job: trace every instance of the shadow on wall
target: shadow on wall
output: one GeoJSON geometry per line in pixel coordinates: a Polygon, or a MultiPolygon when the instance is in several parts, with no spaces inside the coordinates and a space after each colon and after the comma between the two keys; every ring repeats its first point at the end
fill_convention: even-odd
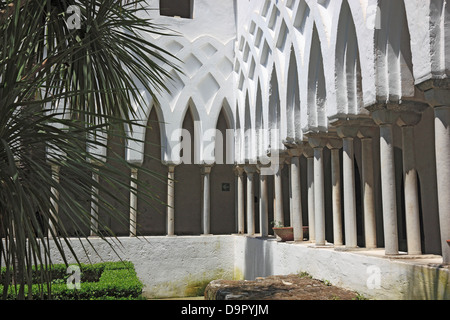
{"type": "Polygon", "coordinates": [[[273,274],[273,256],[270,244],[268,241],[264,241],[262,246],[259,238],[254,239],[248,238],[246,242],[245,251],[245,261],[244,280],[253,280],[257,277],[266,277],[273,274]]]}

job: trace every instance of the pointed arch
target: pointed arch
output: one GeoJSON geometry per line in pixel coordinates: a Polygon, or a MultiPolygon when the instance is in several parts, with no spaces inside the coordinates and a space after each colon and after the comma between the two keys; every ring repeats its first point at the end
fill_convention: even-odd
{"type": "Polygon", "coordinates": [[[244,127],[245,133],[244,131],[245,145],[245,155],[246,161],[250,161],[250,160],[255,158],[256,154],[255,152],[254,135],[254,128],[252,124],[252,120],[250,106],[250,101],[248,92],[246,93],[245,102],[245,112],[244,127]]]}
{"type": "Polygon", "coordinates": [[[380,15],[381,27],[375,31],[376,74],[376,84],[377,100],[381,102],[398,102],[406,97],[413,97],[415,93],[410,36],[404,1],[402,0],[393,1],[387,0],[380,0],[378,14],[380,15]]]}
{"type": "Polygon", "coordinates": [[[309,127],[316,130],[326,129],[327,125],[326,114],[326,102],[327,98],[326,93],[326,85],[324,73],[323,59],[321,47],[317,29],[314,24],[313,29],[310,58],[309,62],[308,83],[308,97],[307,102],[308,112],[307,110],[309,127]]]}
{"type": "Polygon", "coordinates": [[[270,132],[270,149],[280,149],[280,140],[279,142],[280,134],[281,109],[278,81],[275,64],[272,70],[270,81],[270,89],[269,104],[268,108],[269,110],[268,125],[270,132]]]}
{"type": "Polygon", "coordinates": [[[238,103],[236,103],[236,108],[235,115],[236,113],[235,124],[236,131],[235,138],[236,163],[242,163],[243,161],[244,156],[243,147],[243,131],[241,122],[240,117],[241,119],[240,113],[240,109],[238,103]]]}
{"type": "Polygon", "coordinates": [[[287,83],[287,104],[286,102],[287,116],[286,118],[287,122],[287,138],[294,141],[299,140],[300,136],[300,98],[299,83],[297,62],[294,49],[292,46],[291,48],[289,64],[287,83]]]}
{"type": "Polygon", "coordinates": [[[166,233],[165,226],[166,216],[165,218],[166,206],[165,202],[167,198],[167,183],[165,179],[167,169],[165,165],[161,162],[162,156],[161,152],[162,148],[161,142],[164,135],[161,126],[159,107],[153,106],[148,117],[144,143],[144,153],[142,165],[142,170],[139,171],[139,180],[144,181],[146,185],[152,185],[152,201],[139,201],[140,195],[138,192],[137,225],[137,234],[142,235],[163,235],[166,233]]]}
{"type": "MultiPolygon", "coordinates": [[[[189,141],[191,149],[191,159],[189,163],[192,164],[199,163],[200,159],[201,141],[202,134],[202,130],[200,118],[196,105],[192,99],[189,99],[183,113],[183,117],[181,118],[181,122],[180,127],[188,131],[190,136],[190,141],[189,141]]],[[[184,149],[184,143],[182,143],[183,147],[184,149]]],[[[183,132],[187,133],[186,131],[183,132]]]]}
{"type": "Polygon", "coordinates": [[[260,82],[258,81],[257,85],[255,113],[255,122],[256,138],[257,152],[257,156],[259,157],[263,156],[264,148],[264,142],[265,138],[264,136],[264,132],[263,109],[263,105],[261,89],[260,82]]]}
{"type": "Polygon", "coordinates": [[[337,98],[338,114],[355,115],[359,113],[363,110],[362,87],[361,67],[360,62],[358,43],[355,26],[349,5],[347,0],[344,0],[342,6],[340,14],[337,34],[336,57],[336,92],[337,98]]]}
{"type": "Polygon", "coordinates": [[[216,129],[217,134],[220,133],[224,143],[220,146],[216,144],[216,153],[218,147],[222,147],[221,157],[225,160],[218,164],[216,156],[216,164],[212,167],[211,174],[211,185],[210,189],[211,199],[211,233],[216,234],[230,234],[234,232],[235,228],[235,221],[234,217],[235,209],[235,204],[234,161],[231,163],[229,158],[234,159],[233,154],[233,150],[229,150],[229,146],[233,144],[234,136],[227,135],[227,131],[232,128],[226,113],[227,106],[224,105],[221,109],[217,120],[216,129]],[[232,139],[232,141],[227,140],[232,139]]]}
{"type": "Polygon", "coordinates": [[[198,149],[199,130],[201,130],[195,122],[198,118],[198,114],[194,104],[190,101],[185,111],[182,125],[183,135],[183,139],[182,143],[183,147],[181,152],[190,152],[190,155],[180,154],[183,160],[188,159],[188,161],[184,161],[175,168],[175,234],[180,235],[186,235],[201,234],[202,230],[201,225],[201,201],[202,197],[201,192],[201,178],[200,169],[197,164],[199,154],[198,149]],[[186,142],[184,139],[188,139],[186,142]]]}

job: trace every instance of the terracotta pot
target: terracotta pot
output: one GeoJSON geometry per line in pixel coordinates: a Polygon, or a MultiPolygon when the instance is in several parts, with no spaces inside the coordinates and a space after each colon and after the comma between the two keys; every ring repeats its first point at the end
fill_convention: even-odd
{"type": "Polygon", "coordinates": [[[446,240],[448,245],[450,246],[450,240],[446,240]]]}
{"type": "Polygon", "coordinates": [[[293,241],[294,239],[293,231],[293,227],[282,227],[280,228],[273,228],[275,234],[279,237],[280,237],[282,242],[289,241],[293,241]]]}
{"type": "MultiPolygon", "coordinates": [[[[281,241],[293,241],[294,239],[293,231],[293,227],[282,227],[278,228],[273,228],[274,232],[277,236],[281,238],[281,241]]],[[[303,238],[305,239],[309,238],[309,227],[307,226],[303,226],[303,238]]]]}

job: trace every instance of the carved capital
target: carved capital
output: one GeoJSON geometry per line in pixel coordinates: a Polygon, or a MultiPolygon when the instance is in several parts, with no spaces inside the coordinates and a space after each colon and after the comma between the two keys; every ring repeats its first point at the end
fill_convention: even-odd
{"type": "Polygon", "coordinates": [[[356,138],[359,130],[359,126],[340,126],[338,127],[337,128],[337,133],[340,138],[356,138]]]}
{"type": "Polygon", "coordinates": [[[329,138],[326,133],[311,133],[307,135],[308,138],[308,142],[312,148],[322,148],[326,147],[327,143],[327,141],[329,138]]]}
{"type": "Polygon", "coordinates": [[[303,145],[300,145],[294,148],[288,149],[288,153],[290,157],[300,157],[302,155],[303,151],[303,145]]]}
{"type": "Polygon", "coordinates": [[[357,135],[359,139],[370,139],[375,137],[376,136],[377,136],[379,129],[377,126],[368,126],[364,127],[360,127],[357,135]]]}
{"type": "Polygon", "coordinates": [[[251,175],[257,172],[257,166],[255,165],[246,165],[245,164],[244,169],[247,175],[251,175]]]}
{"type": "Polygon", "coordinates": [[[376,124],[381,126],[382,125],[391,125],[395,124],[397,120],[399,115],[396,111],[392,110],[384,109],[378,109],[372,112],[372,116],[376,124]]]}
{"type": "Polygon", "coordinates": [[[431,79],[423,82],[416,87],[423,92],[426,102],[432,107],[450,106],[450,81],[449,77],[444,79],[431,79]]]}
{"type": "Polygon", "coordinates": [[[201,165],[201,174],[210,174],[212,167],[211,165],[201,165]]]}
{"type": "Polygon", "coordinates": [[[417,112],[400,112],[396,124],[401,127],[408,126],[413,126],[417,125],[420,121],[422,117],[422,114],[417,112]]]}
{"type": "Polygon", "coordinates": [[[310,146],[308,142],[304,142],[303,148],[302,151],[303,155],[307,158],[312,158],[314,155],[314,151],[311,146],[310,146]]]}
{"type": "Polygon", "coordinates": [[[332,139],[328,139],[327,143],[327,147],[330,149],[340,149],[344,146],[343,145],[342,139],[336,138],[337,139],[330,138],[332,139]]]}
{"type": "Polygon", "coordinates": [[[238,176],[242,176],[244,173],[245,172],[244,167],[240,166],[235,166],[234,170],[235,172],[238,176]]]}

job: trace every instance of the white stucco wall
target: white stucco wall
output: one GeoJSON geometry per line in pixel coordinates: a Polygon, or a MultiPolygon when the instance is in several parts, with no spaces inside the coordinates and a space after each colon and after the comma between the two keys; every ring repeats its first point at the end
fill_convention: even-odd
{"type": "MultiPolygon", "coordinates": [[[[84,240],[72,239],[72,245],[81,263],[94,263],[106,261],[117,261],[121,259],[133,262],[138,276],[144,286],[144,295],[148,297],[180,297],[190,295],[210,281],[220,278],[232,279],[234,270],[234,238],[230,236],[176,236],[172,237],[153,237],[131,238],[125,237],[111,240],[109,244],[99,238],[91,238],[92,247],[84,240]],[[86,246],[86,253],[80,243],[82,243],[86,246]]],[[[59,252],[53,247],[53,263],[62,263],[59,252]]],[[[67,251],[69,264],[75,262],[73,256],[67,251]]]]}
{"type": "MultiPolygon", "coordinates": [[[[274,275],[295,274],[301,272],[307,272],[315,278],[323,280],[328,280],[331,284],[357,291],[365,297],[373,299],[450,299],[450,269],[436,267],[443,261],[440,256],[424,256],[420,259],[388,259],[382,256],[384,250],[360,251],[339,251],[332,248],[311,248],[309,243],[296,244],[276,242],[275,238],[271,240],[232,235],[226,236],[213,236],[202,236],[147,237],[139,238],[119,238],[113,247],[101,240],[95,238],[89,239],[95,248],[95,252],[84,240],[73,239],[72,244],[81,262],[119,261],[119,257],[133,262],[138,276],[144,284],[144,294],[148,297],[181,297],[193,294],[199,294],[198,290],[214,279],[243,279],[252,280],[256,277],[274,275]],[[88,247],[87,256],[81,246],[81,242],[88,247]]],[[[60,263],[59,254],[53,249],[53,263],[60,263]]],[[[69,263],[74,263],[73,257],[68,253],[69,263]]]]}

